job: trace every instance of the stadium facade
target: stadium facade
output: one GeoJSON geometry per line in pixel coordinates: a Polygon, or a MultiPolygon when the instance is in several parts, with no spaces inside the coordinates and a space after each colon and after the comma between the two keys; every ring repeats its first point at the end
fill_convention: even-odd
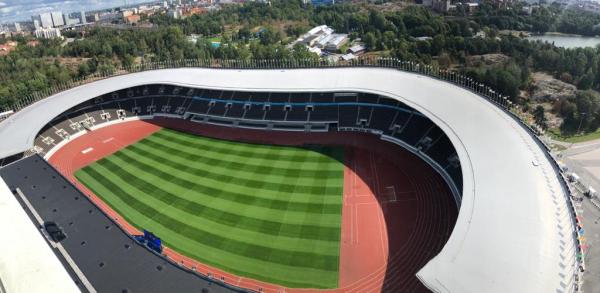
{"type": "MultiPolygon", "coordinates": [[[[144,116],[169,116],[205,123],[260,129],[294,131],[364,131],[395,143],[419,156],[440,173],[452,189],[459,212],[457,222],[450,238],[441,252],[419,271],[418,278],[433,292],[572,292],[578,289],[580,264],[577,257],[576,220],[570,201],[570,193],[556,164],[536,136],[510,113],[471,91],[431,77],[385,68],[339,68],[317,69],[241,70],[183,68],[147,71],[109,78],[73,88],[37,102],[14,114],[0,124],[0,157],[12,159],[36,153],[48,156],[68,140],[93,128],[103,120],[110,120],[114,123],[144,116]],[[285,94],[281,101],[259,100],[257,93],[285,94]],[[270,107],[281,107],[281,117],[264,118],[270,107]],[[153,95],[169,96],[168,102],[154,103],[153,95]],[[255,118],[246,119],[244,114],[253,109],[258,109],[255,118]],[[298,119],[287,119],[288,113],[302,112],[298,119]],[[147,96],[139,103],[125,100],[147,96]],[[322,114],[321,118],[310,119],[311,113],[322,114]],[[209,109],[220,109],[217,115],[212,115],[209,109]],[[329,118],[333,112],[337,119],[329,118]],[[305,111],[293,111],[301,107],[305,111]],[[219,96],[207,94],[217,92],[219,96]]],[[[18,255],[47,250],[36,259],[45,264],[40,270],[54,270],[53,277],[45,280],[48,286],[65,286],[64,291],[70,291],[67,271],[62,274],[55,256],[47,249],[42,237],[35,236],[35,230],[22,210],[17,209],[11,189],[2,184],[2,200],[12,204],[2,207],[2,214],[18,220],[18,229],[26,232],[4,249],[18,255]],[[26,241],[30,246],[18,245],[26,241]]],[[[34,283],[40,276],[29,274],[13,260],[0,271],[0,277],[6,289],[19,291],[18,283],[25,279],[34,283]]]]}

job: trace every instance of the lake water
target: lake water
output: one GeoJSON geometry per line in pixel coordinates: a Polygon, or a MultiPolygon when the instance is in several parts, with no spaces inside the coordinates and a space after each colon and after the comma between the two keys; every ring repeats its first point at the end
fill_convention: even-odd
{"type": "Polygon", "coordinates": [[[600,37],[591,37],[572,35],[559,35],[547,34],[545,35],[533,35],[525,38],[533,41],[538,40],[556,44],[554,46],[566,48],[589,47],[595,47],[600,44],[600,37]]]}

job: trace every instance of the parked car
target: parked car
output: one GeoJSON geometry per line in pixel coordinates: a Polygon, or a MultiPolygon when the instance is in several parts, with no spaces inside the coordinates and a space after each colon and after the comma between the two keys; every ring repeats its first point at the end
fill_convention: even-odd
{"type": "Polygon", "coordinates": [[[44,224],[44,228],[50,237],[54,242],[59,242],[65,239],[67,237],[66,236],[60,227],[54,222],[45,222],[44,224]]]}

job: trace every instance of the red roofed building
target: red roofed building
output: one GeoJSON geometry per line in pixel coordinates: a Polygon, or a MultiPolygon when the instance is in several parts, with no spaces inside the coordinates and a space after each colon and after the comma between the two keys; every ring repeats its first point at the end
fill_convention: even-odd
{"type": "Polygon", "coordinates": [[[0,45],[0,56],[4,56],[9,54],[11,51],[15,50],[16,47],[18,43],[13,41],[8,41],[7,43],[3,44],[0,45]]]}
{"type": "Polygon", "coordinates": [[[193,7],[189,8],[184,8],[182,11],[182,16],[186,17],[191,16],[196,14],[200,14],[205,13],[208,11],[206,8],[200,7],[193,7]]]}

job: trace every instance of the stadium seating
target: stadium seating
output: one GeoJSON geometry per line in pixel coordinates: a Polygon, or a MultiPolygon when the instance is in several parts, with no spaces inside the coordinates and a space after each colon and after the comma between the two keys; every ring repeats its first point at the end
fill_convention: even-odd
{"type": "Polygon", "coordinates": [[[172,117],[188,117],[195,122],[216,124],[231,127],[291,131],[327,131],[335,130],[368,132],[389,137],[389,140],[399,140],[432,159],[452,178],[458,191],[462,189],[462,177],[459,162],[452,144],[440,128],[422,114],[396,100],[374,94],[349,92],[331,93],[306,92],[298,93],[239,92],[218,90],[192,89],[167,85],[148,85],[118,91],[97,97],[70,109],[52,121],[38,133],[35,142],[35,148],[29,153],[38,153],[45,154],[62,141],[69,139],[79,132],[89,130],[93,127],[112,121],[139,116],[166,115],[172,117]]]}

